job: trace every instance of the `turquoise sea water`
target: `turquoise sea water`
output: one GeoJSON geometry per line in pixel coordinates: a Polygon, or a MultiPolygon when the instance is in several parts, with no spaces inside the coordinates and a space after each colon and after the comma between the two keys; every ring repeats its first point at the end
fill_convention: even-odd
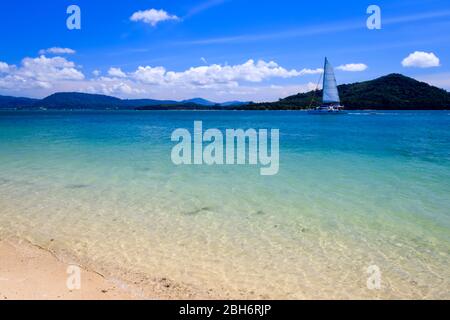
{"type": "Polygon", "coordinates": [[[354,112],[341,116],[310,116],[304,112],[271,112],[0,112],[0,238],[25,239],[50,250],[63,259],[79,263],[143,290],[144,297],[149,287],[164,297],[172,290],[189,297],[275,298],[450,298],[450,112],[354,112]],[[177,128],[193,128],[194,121],[202,120],[204,128],[280,128],[280,170],[277,176],[260,176],[258,166],[174,166],[171,161],[171,132],[177,128]],[[381,272],[381,290],[367,289],[367,267],[377,265],[381,272]]]}

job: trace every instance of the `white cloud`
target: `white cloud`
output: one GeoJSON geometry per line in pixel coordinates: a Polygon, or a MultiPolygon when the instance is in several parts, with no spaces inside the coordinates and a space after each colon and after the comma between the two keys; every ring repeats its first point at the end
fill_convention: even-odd
{"type": "Polygon", "coordinates": [[[5,73],[9,72],[10,68],[11,68],[7,63],[3,62],[0,61],[0,73],[5,73]]]}
{"type": "Polygon", "coordinates": [[[173,20],[179,20],[179,18],[175,15],[171,15],[166,12],[167,11],[162,10],[150,9],[151,10],[139,11],[135,12],[130,18],[131,21],[136,21],[134,22],[141,21],[148,24],[149,24],[154,27],[160,22],[164,21],[173,20]]]}
{"type": "Polygon", "coordinates": [[[75,63],[67,60],[65,58],[59,57],[48,58],[43,55],[37,58],[27,58],[23,59],[21,68],[16,71],[17,74],[26,77],[37,79],[44,81],[61,80],[80,80],[84,79],[84,75],[80,71],[76,69],[75,63]]]}
{"type": "Polygon", "coordinates": [[[308,75],[312,75],[319,74],[323,73],[325,71],[321,68],[316,68],[318,69],[302,69],[299,73],[298,71],[298,76],[308,75]]]}
{"type": "Polygon", "coordinates": [[[131,82],[130,84],[123,82],[117,82],[117,79],[103,78],[99,80],[92,80],[84,91],[91,93],[98,93],[108,95],[115,95],[127,97],[130,97],[145,93],[145,90],[140,89],[136,88],[131,82]]]}
{"type": "Polygon", "coordinates": [[[110,76],[120,78],[124,78],[128,76],[119,68],[115,68],[113,67],[109,69],[108,74],[110,76]]]}
{"type": "Polygon", "coordinates": [[[361,72],[367,70],[368,66],[364,64],[360,63],[350,63],[352,64],[347,64],[339,66],[336,69],[338,70],[350,72],[361,72]]]}
{"type": "Polygon", "coordinates": [[[97,77],[101,75],[101,71],[99,70],[95,70],[91,73],[96,77],[97,77]]]}
{"type": "Polygon", "coordinates": [[[440,61],[439,59],[434,53],[430,52],[431,53],[417,51],[413,53],[412,53],[402,61],[403,68],[404,67],[412,67],[425,68],[436,67],[440,66],[440,61]]]}
{"type": "Polygon", "coordinates": [[[148,66],[144,67],[140,66],[131,76],[136,80],[137,80],[143,83],[150,84],[164,84],[165,80],[166,70],[164,67],[152,67],[148,66]]]}
{"type": "Polygon", "coordinates": [[[131,76],[135,79],[142,82],[150,84],[196,86],[205,87],[219,85],[235,86],[239,81],[243,81],[257,83],[272,78],[289,78],[307,75],[323,73],[323,69],[305,69],[298,71],[294,69],[288,70],[280,66],[274,61],[267,62],[260,60],[256,62],[251,59],[244,63],[234,66],[214,64],[206,66],[193,67],[182,72],[168,71],[163,67],[139,67],[131,76]]]}
{"type": "Polygon", "coordinates": [[[69,61],[61,57],[48,58],[43,55],[36,58],[25,58],[23,59],[20,67],[10,67],[5,77],[0,78],[0,87],[12,89],[37,88],[51,88],[60,81],[77,81],[82,80],[86,77],[78,70],[73,62],[69,61]]]}
{"type": "Polygon", "coordinates": [[[74,50],[69,48],[53,47],[52,48],[44,49],[40,50],[39,53],[40,55],[51,54],[74,54],[77,52],[74,50]]]}

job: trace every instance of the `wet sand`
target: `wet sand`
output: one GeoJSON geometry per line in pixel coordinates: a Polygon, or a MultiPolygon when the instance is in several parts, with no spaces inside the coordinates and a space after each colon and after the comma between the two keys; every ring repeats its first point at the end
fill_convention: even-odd
{"type": "Polygon", "coordinates": [[[101,275],[97,273],[80,268],[81,272],[80,283],[81,285],[79,290],[69,290],[67,283],[68,277],[71,276],[67,273],[69,265],[60,261],[48,251],[28,243],[16,243],[8,241],[0,241],[0,300],[7,300],[107,300],[124,299],[128,300],[138,298],[126,290],[108,280],[101,275]]]}

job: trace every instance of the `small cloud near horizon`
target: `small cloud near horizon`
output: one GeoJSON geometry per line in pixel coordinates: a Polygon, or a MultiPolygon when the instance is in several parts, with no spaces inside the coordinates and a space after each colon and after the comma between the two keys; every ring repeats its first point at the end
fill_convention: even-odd
{"type": "Polygon", "coordinates": [[[360,63],[350,63],[352,64],[347,64],[339,66],[335,69],[348,72],[360,72],[364,71],[368,69],[368,67],[366,64],[360,63]]]}
{"type": "Polygon", "coordinates": [[[432,52],[429,53],[420,51],[415,51],[417,52],[412,53],[402,61],[402,66],[405,67],[428,68],[435,67],[439,67],[440,65],[440,59],[432,52]]]}

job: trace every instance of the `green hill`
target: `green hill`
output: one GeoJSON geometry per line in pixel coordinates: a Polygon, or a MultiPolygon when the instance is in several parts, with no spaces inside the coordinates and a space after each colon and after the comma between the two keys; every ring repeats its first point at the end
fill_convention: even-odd
{"type": "MultiPolygon", "coordinates": [[[[444,90],[399,74],[391,74],[374,80],[357,83],[341,85],[338,87],[342,103],[348,110],[363,109],[386,110],[419,110],[424,109],[431,110],[450,109],[450,93],[444,90]]],[[[272,103],[255,103],[247,105],[246,109],[254,110],[307,109],[314,99],[313,106],[317,106],[320,102],[322,94],[322,90],[319,90],[310,92],[294,95],[272,103]]]]}

